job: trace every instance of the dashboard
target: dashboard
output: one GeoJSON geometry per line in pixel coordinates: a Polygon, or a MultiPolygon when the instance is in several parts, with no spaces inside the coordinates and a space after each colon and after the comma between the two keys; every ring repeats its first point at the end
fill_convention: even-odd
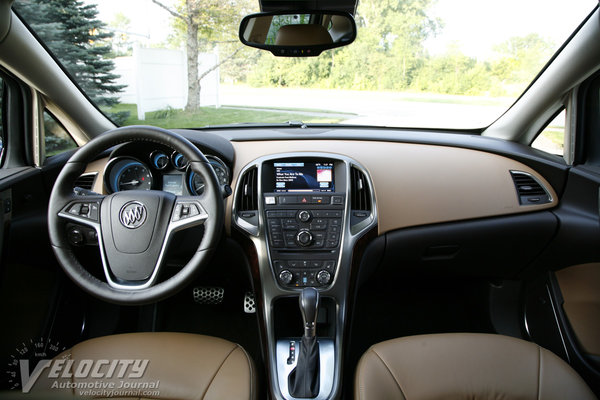
{"type": "MultiPolygon", "coordinates": [[[[205,184],[202,178],[191,170],[188,160],[181,154],[166,147],[153,144],[142,144],[136,143],[135,145],[127,144],[121,146],[112,152],[108,160],[103,160],[105,164],[102,173],[102,193],[112,193],[130,190],[160,190],[177,195],[201,195],[204,191],[205,184]]],[[[218,156],[204,153],[216,175],[220,185],[228,185],[231,181],[230,167],[218,156]]]]}

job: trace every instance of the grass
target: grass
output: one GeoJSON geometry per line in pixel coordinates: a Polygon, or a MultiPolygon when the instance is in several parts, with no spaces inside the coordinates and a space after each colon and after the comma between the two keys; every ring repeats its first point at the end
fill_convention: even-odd
{"type": "Polygon", "coordinates": [[[262,124],[277,123],[300,120],[307,123],[338,123],[344,119],[337,117],[320,117],[295,113],[286,113],[285,110],[279,111],[232,109],[227,108],[201,107],[197,112],[188,112],[184,110],[169,108],[162,110],[146,113],[146,120],[141,120],[137,119],[137,109],[135,104],[120,104],[105,110],[106,112],[113,113],[125,111],[129,111],[130,115],[123,125],[151,125],[166,128],[195,128],[207,126],[223,125],[245,123],[258,123],[262,124]]]}

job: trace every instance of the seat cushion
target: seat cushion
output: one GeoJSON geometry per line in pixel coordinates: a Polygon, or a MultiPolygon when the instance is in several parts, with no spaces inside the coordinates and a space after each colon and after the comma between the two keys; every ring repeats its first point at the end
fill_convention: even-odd
{"type": "Polygon", "coordinates": [[[569,365],[549,351],[533,343],[505,336],[486,334],[462,334],[458,333],[414,336],[386,341],[372,346],[362,357],[357,367],[355,383],[355,398],[362,400],[386,399],[428,400],[443,399],[581,399],[595,399],[594,395],[582,379],[569,365]]]}
{"type": "Polygon", "coordinates": [[[86,395],[85,389],[72,389],[73,384],[90,385],[102,381],[106,392],[96,392],[93,397],[135,397],[159,399],[252,399],[256,397],[255,380],[255,373],[252,360],[241,346],[225,340],[213,337],[181,333],[168,333],[133,333],[96,338],[78,344],[57,356],[53,361],[66,360],[54,371],[51,365],[43,371],[34,388],[37,392],[41,390],[48,390],[54,394],[61,390],[64,394],[77,395],[86,395]],[[77,368],[87,362],[92,368],[81,367],[82,374],[76,377],[77,368]],[[129,388],[130,392],[123,396],[124,392],[117,392],[121,386],[122,390],[129,388]],[[116,391],[111,393],[108,387],[112,383],[116,391]],[[70,368],[67,361],[72,360],[70,368]],[[71,387],[66,387],[69,382],[71,387]]]}

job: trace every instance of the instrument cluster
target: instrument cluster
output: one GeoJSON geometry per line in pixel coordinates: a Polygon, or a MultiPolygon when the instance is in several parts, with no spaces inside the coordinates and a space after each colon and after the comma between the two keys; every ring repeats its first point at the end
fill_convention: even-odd
{"type": "MultiPolygon", "coordinates": [[[[104,182],[107,192],[111,193],[128,190],[162,190],[178,195],[201,195],[204,191],[205,181],[189,167],[189,161],[181,154],[177,152],[167,152],[163,148],[142,154],[130,155],[120,155],[113,158],[106,165],[104,176],[104,182]]],[[[211,155],[205,155],[214,170],[220,185],[230,184],[230,171],[228,166],[218,157],[211,155]]]]}

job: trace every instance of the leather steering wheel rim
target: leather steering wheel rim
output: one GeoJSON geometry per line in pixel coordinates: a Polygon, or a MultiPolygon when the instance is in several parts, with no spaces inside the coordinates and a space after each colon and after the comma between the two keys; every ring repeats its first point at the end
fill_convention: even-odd
{"type": "MultiPolygon", "coordinates": [[[[82,289],[93,296],[112,303],[127,305],[138,305],[156,302],[176,293],[194,279],[207,263],[219,240],[224,219],[224,207],[221,189],[214,171],[200,150],[189,141],[180,135],[165,129],[147,126],[128,126],[109,131],[95,138],[79,149],[67,162],[57,177],[50,197],[48,211],[48,224],[50,243],[59,263],[67,275],[82,289]],[[110,196],[117,196],[119,192],[106,196],[76,196],[73,191],[73,183],[85,170],[87,164],[104,151],[116,145],[135,141],[155,143],[166,146],[180,153],[189,160],[190,169],[202,177],[205,183],[203,195],[185,197],[199,206],[206,216],[202,221],[204,225],[204,235],[195,253],[185,266],[173,276],[159,283],[138,289],[130,289],[122,287],[114,287],[90,274],[77,259],[67,238],[65,225],[69,217],[65,212],[72,203],[88,201],[98,201],[101,210],[98,220],[97,228],[107,222],[102,218],[110,212],[107,205],[110,196]]],[[[170,215],[161,216],[170,224],[174,220],[176,200],[172,200],[172,209],[164,211],[170,215]]],[[[166,230],[165,249],[170,239],[170,231],[166,230]]],[[[103,239],[99,237],[100,253],[104,252],[103,239]]],[[[156,268],[160,268],[160,258],[156,268]]]]}

